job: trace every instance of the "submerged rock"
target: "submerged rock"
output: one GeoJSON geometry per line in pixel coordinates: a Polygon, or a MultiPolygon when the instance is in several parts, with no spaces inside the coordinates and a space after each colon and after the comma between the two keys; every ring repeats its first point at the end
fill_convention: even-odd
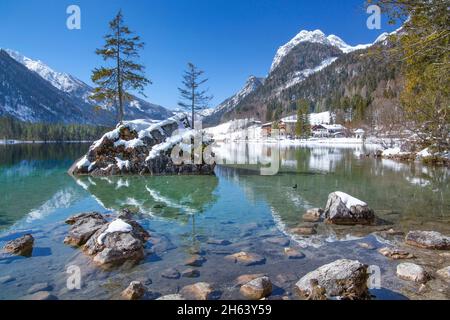
{"type": "Polygon", "coordinates": [[[158,123],[145,120],[126,121],[115,129],[107,133],[90,147],[87,154],[71,166],[68,174],[75,175],[105,176],[130,174],[135,175],[142,175],[146,174],[153,175],[190,174],[207,175],[214,174],[214,164],[206,164],[202,157],[195,157],[191,155],[193,148],[188,146],[195,146],[200,154],[211,145],[212,141],[201,131],[191,130],[187,115],[180,114],[158,123]]]}
{"type": "Polygon", "coordinates": [[[176,269],[174,268],[170,268],[165,270],[161,273],[161,277],[168,279],[179,279],[181,276],[180,272],[176,269]]]}
{"type": "Polygon", "coordinates": [[[309,273],[303,277],[296,283],[295,288],[300,296],[307,298],[313,293],[313,288],[311,280],[317,280],[318,285],[326,290],[327,296],[334,297],[341,297],[345,299],[368,299],[370,296],[368,291],[367,282],[369,275],[367,271],[368,266],[354,260],[341,259],[321,267],[309,273]]]}
{"type": "Polygon", "coordinates": [[[291,248],[284,248],[284,252],[286,256],[290,259],[301,259],[305,257],[305,255],[301,252],[295,249],[291,248]]]}
{"type": "Polygon", "coordinates": [[[66,223],[71,225],[69,233],[65,238],[63,243],[74,246],[80,246],[85,244],[94,233],[107,223],[106,219],[99,213],[94,212],[90,213],[84,213],[71,217],[66,220],[66,223]]]}
{"type": "Polygon", "coordinates": [[[130,283],[130,284],[121,294],[124,299],[129,300],[138,300],[142,298],[145,294],[146,292],[146,288],[141,282],[137,281],[134,281],[130,283]]]}
{"type": "Polygon", "coordinates": [[[405,241],[407,244],[418,247],[428,249],[446,250],[450,250],[450,237],[445,236],[438,232],[432,231],[410,231],[406,236],[405,241]]]}
{"type": "Polygon", "coordinates": [[[290,232],[296,234],[296,235],[307,236],[315,235],[317,232],[315,228],[315,227],[304,226],[301,226],[297,227],[290,229],[290,232]]]}
{"type": "Polygon", "coordinates": [[[379,250],[379,253],[387,257],[395,260],[404,259],[411,259],[415,258],[414,255],[404,250],[403,250],[396,248],[390,248],[386,247],[379,250]]]}
{"type": "Polygon", "coordinates": [[[324,210],[320,208],[312,208],[314,209],[309,209],[303,216],[303,221],[308,222],[319,222],[321,219],[324,212],[324,210]]]}
{"type": "Polygon", "coordinates": [[[185,264],[186,266],[201,267],[206,261],[207,260],[203,257],[199,255],[196,255],[192,256],[185,261],[185,264]]]}
{"type": "Polygon", "coordinates": [[[421,282],[426,282],[429,278],[428,274],[425,271],[422,267],[416,264],[412,263],[402,263],[397,266],[397,270],[396,272],[398,277],[404,280],[410,281],[421,282]]]}
{"type": "Polygon", "coordinates": [[[284,237],[272,237],[264,240],[264,242],[275,245],[283,246],[281,247],[287,246],[290,244],[290,240],[284,237]]]}
{"type": "Polygon", "coordinates": [[[32,294],[41,291],[49,291],[53,289],[53,288],[49,283],[45,282],[43,283],[38,283],[29,288],[27,292],[28,294],[32,294]]]}
{"type": "Polygon", "coordinates": [[[216,298],[216,294],[217,294],[209,283],[204,282],[200,282],[190,285],[188,285],[184,287],[180,290],[180,294],[185,298],[189,300],[211,300],[216,298]]]}
{"type": "Polygon", "coordinates": [[[58,300],[56,296],[52,295],[50,292],[46,291],[40,291],[33,294],[29,295],[23,297],[22,300],[58,300]]]}
{"type": "Polygon", "coordinates": [[[251,266],[260,264],[264,264],[266,260],[263,256],[253,253],[241,252],[226,256],[225,259],[226,259],[245,266],[251,266]]]}
{"type": "Polygon", "coordinates": [[[4,276],[0,277],[0,284],[4,284],[12,282],[16,280],[16,278],[12,276],[8,275],[6,276],[4,276]]]}
{"type": "Polygon", "coordinates": [[[186,278],[196,278],[200,276],[200,271],[192,268],[189,268],[181,272],[181,275],[186,278]]]}
{"type": "Polygon", "coordinates": [[[33,250],[34,240],[33,236],[31,234],[27,234],[21,237],[10,241],[5,244],[4,249],[5,252],[15,255],[27,256],[27,257],[31,256],[33,250]]]}
{"type": "Polygon", "coordinates": [[[240,293],[246,298],[252,300],[259,300],[268,296],[272,293],[272,284],[270,280],[267,276],[263,276],[252,280],[247,283],[243,284],[240,289],[240,293]]]}
{"type": "Polygon", "coordinates": [[[366,225],[373,224],[375,220],[375,215],[372,209],[369,208],[367,204],[349,195],[342,192],[334,192],[329,195],[327,204],[324,213],[325,221],[332,224],[343,225],[366,225]]]}

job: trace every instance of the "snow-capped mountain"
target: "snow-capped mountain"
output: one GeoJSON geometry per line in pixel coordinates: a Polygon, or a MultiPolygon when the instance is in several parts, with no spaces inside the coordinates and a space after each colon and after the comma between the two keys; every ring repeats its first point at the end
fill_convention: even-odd
{"type": "MultiPolygon", "coordinates": [[[[270,71],[264,83],[243,98],[229,111],[221,112],[218,122],[225,122],[233,119],[254,118],[263,121],[270,121],[280,116],[292,113],[295,108],[295,102],[300,99],[304,99],[310,102],[312,108],[319,112],[333,109],[346,108],[340,104],[355,104],[366,105],[370,112],[378,113],[379,105],[397,105],[396,99],[400,84],[398,76],[400,72],[400,65],[387,57],[381,61],[368,54],[369,47],[376,46],[382,49],[390,42],[388,36],[399,31],[398,29],[392,33],[380,35],[374,43],[351,46],[336,35],[325,35],[321,30],[309,31],[303,30],[287,43],[279,48],[273,60],[270,71]],[[383,92],[393,92],[392,98],[387,98],[383,92]]],[[[228,100],[219,108],[225,111],[228,100]]]]}
{"type": "MultiPolygon", "coordinates": [[[[29,70],[38,74],[43,79],[49,82],[52,86],[61,91],[74,98],[83,100],[81,101],[92,106],[96,106],[99,104],[90,98],[93,88],[82,81],[71,75],[66,73],[56,71],[40,60],[35,60],[25,56],[18,52],[10,49],[3,50],[11,57],[29,70]]],[[[172,115],[172,112],[158,105],[152,104],[139,98],[135,97],[125,105],[125,116],[128,120],[140,118],[149,118],[159,120],[164,119],[172,115]]],[[[114,112],[103,105],[99,105],[108,112],[114,112]]]]}
{"type": "Polygon", "coordinates": [[[348,53],[354,51],[367,48],[373,44],[368,44],[353,46],[351,46],[346,43],[339,37],[335,35],[331,35],[327,36],[320,30],[316,30],[312,31],[303,30],[287,43],[279,48],[276,54],[271,67],[270,71],[272,72],[289,53],[291,50],[303,42],[318,43],[335,47],[339,49],[344,53],[348,53]]]}
{"type": "Polygon", "coordinates": [[[250,76],[241,90],[237,93],[220,104],[215,108],[206,110],[203,114],[206,123],[213,123],[217,122],[224,113],[231,112],[242,100],[255,91],[264,84],[265,78],[259,78],[255,76],[250,76]]]}

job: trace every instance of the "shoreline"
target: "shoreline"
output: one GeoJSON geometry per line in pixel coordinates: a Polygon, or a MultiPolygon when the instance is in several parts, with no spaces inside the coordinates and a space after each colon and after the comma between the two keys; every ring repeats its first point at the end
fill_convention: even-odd
{"type": "Polygon", "coordinates": [[[12,139],[10,140],[0,140],[0,145],[4,146],[5,145],[11,145],[30,144],[50,144],[69,143],[93,143],[93,141],[86,140],[72,141],[74,140],[60,141],[38,141],[16,140],[12,139]]]}

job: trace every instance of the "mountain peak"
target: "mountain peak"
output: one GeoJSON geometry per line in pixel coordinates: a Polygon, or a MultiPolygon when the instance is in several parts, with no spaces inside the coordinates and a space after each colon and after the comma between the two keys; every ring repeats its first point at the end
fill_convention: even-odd
{"type": "Polygon", "coordinates": [[[305,42],[316,43],[333,46],[339,49],[344,53],[348,53],[353,51],[366,48],[370,46],[370,44],[366,45],[362,45],[352,46],[349,45],[339,37],[335,35],[326,36],[322,31],[317,29],[313,31],[303,30],[299,32],[296,36],[287,43],[279,48],[276,54],[271,67],[270,72],[272,72],[280,63],[285,56],[294,48],[301,43],[305,42]]]}

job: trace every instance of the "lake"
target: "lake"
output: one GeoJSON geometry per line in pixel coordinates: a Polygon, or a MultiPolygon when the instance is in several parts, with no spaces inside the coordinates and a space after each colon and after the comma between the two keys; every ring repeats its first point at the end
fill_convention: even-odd
{"type": "MultiPolygon", "coordinates": [[[[381,271],[381,288],[370,291],[378,299],[418,298],[416,285],[398,279],[395,275],[396,262],[389,260],[376,251],[359,246],[361,242],[369,243],[376,249],[399,240],[385,235],[383,231],[393,228],[405,232],[412,230],[434,230],[450,235],[450,170],[364,156],[371,150],[363,146],[327,146],[301,147],[242,143],[220,146],[220,154],[228,163],[216,167],[216,176],[133,177],[71,178],[66,172],[69,166],[88,150],[88,144],[12,145],[0,146],[0,246],[21,234],[32,233],[36,240],[32,258],[0,256],[0,299],[17,299],[26,295],[30,287],[37,283],[47,283],[49,291],[60,299],[116,299],[132,280],[144,280],[154,297],[177,292],[182,286],[201,281],[209,282],[221,293],[221,299],[240,298],[239,292],[233,281],[242,274],[267,273],[274,284],[273,298],[297,298],[291,287],[305,274],[324,264],[342,258],[357,259],[369,265],[377,265],[381,271]],[[63,223],[67,217],[82,212],[97,211],[107,215],[126,207],[136,213],[136,220],[146,228],[157,241],[149,244],[145,260],[135,267],[104,271],[94,267],[81,251],[62,244],[69,227],[63,223]],[[316,235],[307,237],[291,234],[290,229],[302,223],[302,216],[308,208],[325,207],[329,192],[343,191],[368,203],[374,210],[380,222],[375,226],[344,227],[319,224],[316,235]],[[198,278],[167,279],[160,276],[166,269],[175,268],[181,272],[185,269],[184,262],[194,250],[207,258],[198,278]],[[266,257],[265,264],[245,267],[229,263],[223,256],[241,251],[254,252],[266,257]],[[67,269],[72,264],[82,269],[82,289],[73,291],[66,289],[67,269]],[[277,174],[272,176],[261,176],[258,163],[262,159],[274,159],[275,154],[279,164],[277,174]],[[301,251],[306,256],[301,259],[287,259],[283,249],[288,246],[301,251]],[[227,240],[228,244],[220,245],[215,240],[227,240]]],[[[446,265],[436,254],[419,251],[417,261],[430,269],[446,265]]],[[[442,281],[433,280],[430,285],[433,298],[450,299],[448,289],[442,281]]]]}

